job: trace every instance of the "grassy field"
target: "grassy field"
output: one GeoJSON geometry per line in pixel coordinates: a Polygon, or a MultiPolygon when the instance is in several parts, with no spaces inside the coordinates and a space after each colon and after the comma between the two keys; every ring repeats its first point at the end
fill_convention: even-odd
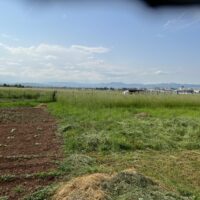
{"type": "Polygon", "coordinates": [[[0,107],[4,107],[21,106],[31,106],[36,105],[39,103],[46,103],[54,101],[53,96],[54,91],[49,89],[39,89],[35,90],[31,88],[30,89],[22,88],[12,88],[0,87],[0,107]]]}
{"type": "Polygon", "coordinates": [[[52,94],[53,90],[13,89],[0,89],[0,107],[33,106],[46,101],[49,111],[58,119],[59,125],[59,131],[62,135],[64,142],[63,147],[66,159],[61,163],[59,171],[68,178],[90,173],[99,172],[114,173],[129,168],[134,167],[139,172],[159,182],[163,187],[180,194],[184,196],[188,196],[196,200],[200,199],[200,95],[153,95],[149,94],[124,96],[121,92],[111,91],[75,90],[60,90],[57,92],[56,101],[52,101],[52,94]]]}

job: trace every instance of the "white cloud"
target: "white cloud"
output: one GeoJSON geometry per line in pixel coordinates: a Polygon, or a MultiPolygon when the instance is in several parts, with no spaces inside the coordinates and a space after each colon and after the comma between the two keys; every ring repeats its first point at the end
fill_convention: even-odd
{"type": "Polygon", "coordinates": [[[106,53],[110,50],[108,48],[100,47],[89,47],[78,45],[72,45],[71,48],[75,50],[78,50],[82,52],[89,53],[106,53]]]}
{"type": "Polygon", "coordinates": [[[14,36],[4,33],[3,34],[2,32],[1,37],[5,39],[14,41],[18,42],[20,39],[14,36]]]}
{"type": "Polygon", "coordinates": [[[109,48],[103,47],[91,47],[79,45],[74,45],[66,47],[60,45],[40,44],[36,46],[28,46],[30,47],[19,46],[15,47],[0,43],[0,81],[5,80],[23,82],[67,82],[71,81],[76,82],[91,82],[95,83],[102,82],[125,82],[129,83],[138,82],[145,82],[155,80],[162,80],[167,77],[168,73],[158,68],[150,69],[146,67],[139,67],[136,65],[119,65],[109,62],[105,59],[103,59],[103,55],[109,52],[109,48]],[[99,56],[101,53],[101,59],[99,56]]]}
{"type": "Polygon", "coordinates": [[[112,66],[108,63],[103,60],[98,58],[98,54],[104,54],[110,51],[109,49],[104,47],[91,47],[79,45],[73,45],[69,47],[66,47],[59,45],[39,44],[38,46],[22,47],[23,46],[14,47],[1,43],[0,44],[0,51],[3,52],[0,56],[0,76],[9,75],[13,78],[19,81],[83,81],[87,81],[96,82],[105,80],[106,78],[103,72],[112,68],[112,66]]]}
{"type": "Polygon", "coordinates": [[[200,23],[200,14],[199,10],[192,10],[192,13],[190,9],[189,11],[185,12],[182,12],[175,17],[167,20],[162,26],[160,32],[155,35],[156,37],[161,39],[167,36],[168,33],[172,33],[186,29],[196,25],[199,23],[200,23]]]}
{"type": "Polygon", "coordinates": [[[184,12],[182,13],[175,18],[168,20],[167,21],[163,26],[163,30],[168,30],[175,31],[187,28],[200,22],[200,16],[199,12],[191,12],[193,13],[188,12],[184,12]]]}
{"type": "Polygon", "coordinates": [[[161,70],[158,70],[153,72],[155,75],[168,75],[169,73],[161,70]]]}

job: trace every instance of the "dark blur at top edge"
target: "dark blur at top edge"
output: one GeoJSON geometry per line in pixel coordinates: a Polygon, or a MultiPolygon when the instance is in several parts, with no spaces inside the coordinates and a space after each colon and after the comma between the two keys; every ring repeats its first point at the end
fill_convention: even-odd
{"type": "Polygon", "coordinates": [[[166,7],[178,7],[182,6],[180,7],[191,6],[196,6],[200,5],[200,0],[142,0],[146,5],[153,8],[166,7]]]}
{"type": "MultiPolygon", "coordinates": [[[[188,6],[195,6],[200,5],[200,0],[125,0],[133,3],[137,2],[142,3],[149,7],[156,8],[167,6],[168,7],[188,6]]],[[[59,2],[66,3],[79,3],[83,4],[87,2],[88,3],[92,4],[100,2],[108,3],[111,1],[115,2],[119,2],[120,0],[112,0],[108,1],[100,0],[102,1],[94,0],[23,0],[24,2],[44,4],[59,3],[59,2]]],[[[121,2],[125,1],[123,0],[121,0],[121,2]]]]}

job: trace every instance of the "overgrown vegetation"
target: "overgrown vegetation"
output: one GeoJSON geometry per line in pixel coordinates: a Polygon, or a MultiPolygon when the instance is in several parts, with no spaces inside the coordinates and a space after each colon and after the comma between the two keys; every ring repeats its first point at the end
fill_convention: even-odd
{"type": "Polygon", "coordinates": [[[86,174],[88,174],[100,172],[109,172],[105,167],[98,162],[94,156],[90,156],[82,154],[73,154],[66,156],[67,157],[60,165],[58,169],[62,174],[67,176],[65,177],[68,179],[86,174]]]}
{"type": "Polygon", "coordinates": [[[146,95],[135,95],[127,97],[118,93],[96,92],[86,92],[86,93],[74,91],[67,91],[66,93],[62,92],[58,94],[58,102],[55,104],[50,104],[49,107],[53,114],[62,119],[62,130],[65,141],[65,148],[66,152],[99,152],[128,151],[149,149],[158,150],[187,149],[199,149],[200,145],[199,141],[200,137],[200,118],[194,118],[192,115],[198,114],[199,107],[195,107],[195,103],[200,105],[200,96],[196,96],[146,95]],[[167,114],[172,116],[163,116],[167,114]],[[185,113],[189,111],[190,112],[185,115],[185,113]]]}
{"type": "Polygon", "coordinates": [[[8,87],[10,88],[0,88],[0,103],[10,102],[11,101],[13,102],[22,101],[22,100],[27,102],[28,103],[27,101],[29,101],[29,104],[31,101],[40,102],[50,102],[55,101],[55,96],[54,98],[55,93],[56,92],[51,90],[37,89],[38,90],[30,89],[23,89],[8,87]]]}
{"type": "Polygon", "coordinates": [[[150,108],[156,108],[160,107],[173,108],[182,107],[180,108],[189,107],[196,107],[200,106],[199,95],[187,95],[165,94],[149,94],[151,93],[143,94],[124,95],[119,91],[107,91],[85,90],[61,90],[57,96],[59,102],[73,106],[74,105],[77,107],[84,107],[89,109],[106,108],[128,108],[132,107],[143,108],[147,107],[150,108]]]}
{"type": "MultiPolygon", "coordinates": [[[[64,149],[66,156],[58,171],[64,174],[69,178],[96,172],[100,172],[113,173],[133,166],[141,173],[159,181],[160,184],[171,191],[196,200],[200,199],[200,114],[200,95],[153,95],[149,94],[124,96],[119,91],[67,90],[59,90],[56,95],[56,102],[48,99],[48,109],[53,115],[59,119],[60,126],[59,131],[62,135],[64,140],[64,149]]],[[[47,99],[53,94],[53,90],[32,90],[20,89],[6,90],[2,89],[0,94],[5,94],[2,100],[0,95],[0,101],[6,101],[10,98],[18,99],[18,104],[22,106],[29,105],[24,103],[25,99],[23,93],[32,93],[30,105],[36,105],[40,101],[36,94],[39,94],[47,99]],[[11,93],[16,91],[19,98],[14,98],[15,95],[11,93]],[[10,91],[9,97],[7,92],[10,91]]],[[[16,106],[16,101],[0,103],[0,106],[16,106]]],[[[128,192],[129,196],[125,197],[122,195],[117,199],[130,199],[131,193],[128,192]]]]}
{"type": "Polygon", "coordinates": [[[124,200],[122,199],[131,200],[137,200],[139,199],[148,200],[188,200],[192,198],[181,197],[174,193],[168,191],[162,188],[156,183],[154,182],[150,179],[140,174],[136,173],[125,172],[121,172],[107,181],[104,181],[102,185],[103,189],[107,191],[108,196],[107,200],[124,200]]]}
{"type": "Polygon", "coordinates": [[[193,149],[200,153],[200,147],[199,143],[200,137],[200,96],[196,95],[137,95],[123,96],[120,92],[103,91],[70,91],[59,92],[57,98],[59,102],[49,104],[49,109],[54,115],[60,119],[61,130],[65,143],[64,147],[66,153],[79,153],[89,155],[96,158],[98,165],[98,171],[111,173],[131,167],[136,166],[137,170],[149,176],[159,180],[164,186],[174,191],[186,196],[190,195],[197,199],[199,198],[200,188],[198,174],[200,164],[198,159],[188,161],[188,157],[180,152],[190,152],[192,157],[194,157],[193,149]],[[176,155],[182,164],[176,163],[173,158],[174,151],[178,153],[176,155]]]}
{"type": "Polygon", "coordinates": [[[46,187],[38,189],[38,191],[34,192],[34,193],[27,196],[22,200],[44,200],[48,199],[52,196],[55,191],[57,187],[55,186],[49,186],[47,187],[46,187]]]}

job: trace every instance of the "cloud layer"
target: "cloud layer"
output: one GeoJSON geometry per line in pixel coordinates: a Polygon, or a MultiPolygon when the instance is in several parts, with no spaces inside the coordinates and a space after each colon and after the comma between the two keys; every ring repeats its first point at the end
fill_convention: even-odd
{"type": "Polygon", "coordinates": [[[110,51],[108,48],[102,47],[92,47],[77,45],[73,45],[69,47],[65,47],[58,45],[41,44],[37,46],[25,47],[13,47],[0,43],[0,50],[1,54],[0,59],[0,77],[6,76],[10,76],[11,79],[21,81],[40,81],[38,82],[47,81],[100,81],[104,79],[102,72],[107,68],[108,64],[106,64],[104,60],[97,58],[99,54],[104,54],[110,51]]]}
{"type": "Polygon", "coordinates": [[[102,59],[103,55],[109,53],[111,49],[104,47],[93,47],[78,45],[73,45],[69,47],[65,47],[60,45],[40,44],[36,46],[24,47],[19,46],[15,47],[0,43],[0,81],[19,82],[85,82],[89,83],[110,82],[145,82],[155,77],[163,76],[169,74],[158,69],[149,70],[141,69],[136,66],[119,66],[102,59]]]}

